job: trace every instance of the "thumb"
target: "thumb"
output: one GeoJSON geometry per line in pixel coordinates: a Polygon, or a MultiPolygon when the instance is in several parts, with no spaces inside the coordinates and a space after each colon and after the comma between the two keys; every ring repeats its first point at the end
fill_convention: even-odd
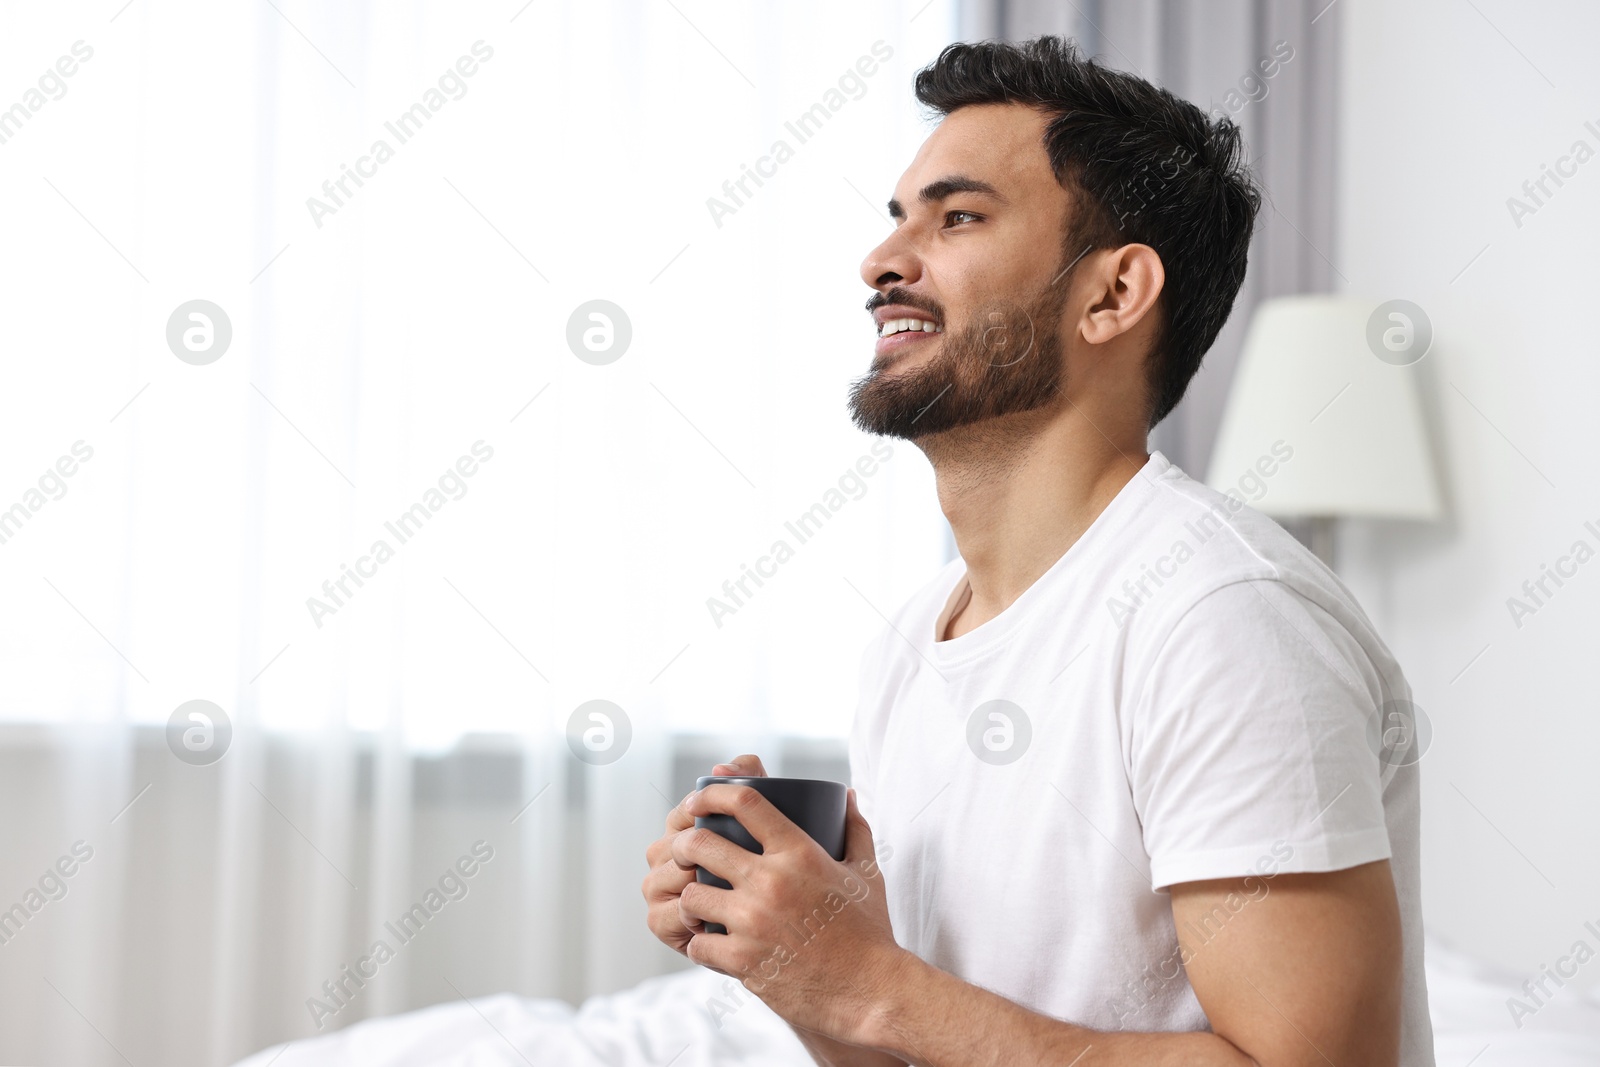
{"type": "Polygon", "coordinates": [[[859,810],[856,791],[852,788],[847,791],[846,838],[845,863],[869,878],[875,877],[878,872],[874,843],[870,826],[859,810]]]}
{"type": "Polygon", "coordinates": [[[767,773],[759,757],[753,754],[743,754],[726,763],[719,763],[712,770],[713,775],[722,776],[737,776],[766,777],[767,773]]]}

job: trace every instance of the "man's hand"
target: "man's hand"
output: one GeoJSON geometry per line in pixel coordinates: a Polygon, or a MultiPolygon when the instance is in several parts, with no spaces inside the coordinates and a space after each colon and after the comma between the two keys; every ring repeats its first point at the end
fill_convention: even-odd
{"type": "MultiPolygon", "coordinates": [[[[641,887],[647,906],[647,924],[656,937],[673,950],[686,955],[690,939],[703,929],[703,923],[687,921],[680,909],[680,898],[685,888],[695,882],[696,874],[693,863],[683,866],[672,857],[673,844],[680,834],[693,828],[695,816],[688,813],[681,802],[667,815],[664,834],[649,846],[646,856],[650,869],[641,887]]],[[[767,776],[760,760],[756,755],[741,755],[730,763],[715,765],[711,774],[722,776],[767,776]]]]}
{"type": "Polygon", "coordinates": [[[737,978],[792,1025],[851,1043],[866,1029],[873,1005],[879,1002],[906,952],[895,943],[889,920],[883,877],[876,863],[870,828],[858,810],[853,789],[848,799],[845,859],[837,862],[757,791],[745,785],[712,785],[687,798],[682,806],[686,818],[716,814],[732,815],[764,848],[761,854],[752,853],[706,829],[678,833],[670,848],[671,861],[684,870],[700,865],[732,884],[731,890],[687,882],[678,891],[682,925],[690,934],[685,953],[691,960],[737,978]],[[728,934],[703,933],[706,921],[723,924],[728,934]]]}
{"type": "MultiPolygon", "coordinates": [[[[696,936],[710,938],[724,935],[704,935],[704,921],[682,905],[683,892],[695,884],[695,862],[682,863],[674,855],[674,845],[681,835],[692,832],[695,816],[681,803],[667,816],[665,833],[646,850],[651,869],[642,886],[648,906],[648,924],[657,937],[676,951],[690,956],[689,945],[696,936]]],[[[898,1057],[846,1044],[790,1021],[790,1025],[817,1063],[837,1067],[899,1067],[904,1062],[898,1057]]],[[[747,754],[713,768],[712,773],[721,776],[767,776],[759,757],[747,754]]],[[[764,992],[769,983],[755,975],[745,985],[753,992],[764,992]]],[[[873,864],[876,891],[881,899],[881,878],[873,864]]],[[[868,834],[868,857],[872,856],[868,834]]],[[[852,795],[851,812],[855,810],[852,795]]]]}

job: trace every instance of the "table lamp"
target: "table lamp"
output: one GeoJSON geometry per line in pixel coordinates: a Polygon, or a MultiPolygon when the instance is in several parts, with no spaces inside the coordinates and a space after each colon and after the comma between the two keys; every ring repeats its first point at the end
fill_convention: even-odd
{"type": "Polygon", "coordinates": [[[1310,520],[1310,547],[1323,562],[1333,567],[1335,522],[1342,516],[1429,521],[1442,515],[1440,493],[1424,426],[1414,364],[1426,355],[1432,329],[1420,307],[1402,300],[1380,304],[1346,296],[1302,295],[1265,300],[1257,308],[1249,326],[1211,461],[1208,484],[1243,497],[1254,508],[1276,518],[1310,520]]]}

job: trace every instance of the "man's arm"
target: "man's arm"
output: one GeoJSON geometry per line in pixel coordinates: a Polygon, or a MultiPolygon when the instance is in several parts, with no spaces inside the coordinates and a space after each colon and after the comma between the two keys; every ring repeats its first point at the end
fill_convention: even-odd
{"type": "Polygon", "coordinates": [[[896,1055],[839,1042],[809,1030],[790,1024],[793,1030],[819,1067],[905,1067],[905,1061],[896,1055]]]}
{"type": "Polygon", "coordinates": [[[1259,876],[1180,884],[1171,888],[1173,914],[1188,978],[1211,1026],[1211,1032],[1155,1033],[1097,1031],[1042,1015],[928,965],[897,944],[890,925],[881,871],[874,860],[871,830],[849,794],[845,860],[835,861],[753,788],[719,783],[690,795],[681,806],[686,815],[732,814],[764,847],[754,854],[707,830],[686,829],[669,838],[670,863],[685,871],[701,865],[733,884],[730,890],[690,882],[679,888],[675,929],[690,935],[683,949],[691,960],[740,979],[790,1025],[849,1046],[866,1047],[923,1067],[1061,1063],[1080,1067],[1132,1065],[1319,1067],[1328,1062],[1397,1067],[1401,1012],[1401,929],[1398,903],[1387,859],[1332,872],[1259,876]],[[730,934],[704,933],[704,922],[722,922],[730,934]]]}
{"type": "Polygon", "coordinates": [[[1387,859],[1340,871],[1189,883],[1172,887],[1173,912],[1189,980],[1211,1024],[1212,1033],[1097,1032],[1037,1014],[906,955],[878,998],[862,1037],[867,1044],[926,1067],[968,1067],[1022,1062],[1091,1065],[1199,1065],[1317,1067],[1330,1063],[1395,1067],[1399,1061],[1401,990],[1400,916],[1387,859]]]}

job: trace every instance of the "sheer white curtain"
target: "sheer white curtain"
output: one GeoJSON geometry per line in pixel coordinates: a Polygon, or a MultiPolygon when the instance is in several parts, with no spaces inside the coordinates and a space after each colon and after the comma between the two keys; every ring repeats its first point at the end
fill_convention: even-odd
{"type": "Polygon", "coordinates": [[[752,745],[780,754],[847,729],[859,655],[887,612],[943,560],[946,544],[921,455],[901,445],[887,459],[847,423],[843,392],[870,357],[858,261],[889,227],[881,206],[927,127],[910,99],[909,76],[952,37],[952,0],[900,4],[596,3],[110,3],[6,9],[0,21],[0,188],[5,194],[0,442],[0,719],[0,908],[19,906],[0,943],[0,1059],[11,1062],[207,1064],[363,1017],[498,990],[576,998],[677,965],[642,929],[642,850],[694,763],[752,745]],[[168,718],[195,699],[219,708],[233,736],[217,762],[185,762],[168,718]],[[388,927],[420,901],[432,918],[404,942],[388,927]],[[611,750],[585,748],[582,730],[610,730],[611,750]]]}

